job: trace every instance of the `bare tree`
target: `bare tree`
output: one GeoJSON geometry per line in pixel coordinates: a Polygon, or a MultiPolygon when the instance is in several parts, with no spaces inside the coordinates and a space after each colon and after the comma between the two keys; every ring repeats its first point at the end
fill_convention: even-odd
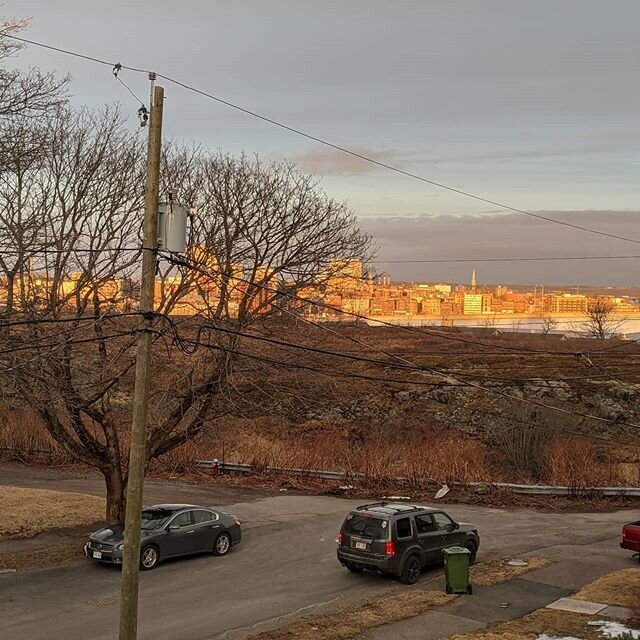
{"type": "MultiPolygon", "coordinates": [[[[18,248],[1,259],[5,273],[18,283],[19,296],[8,306],[11,320],[24,323],[2,335],[9,352],[10,383],[3,388],[6,401],[29,406],[71,458],[99,469],[107,481],[107,514],[110,520],[119,514],[125,473],[113,393],[132,367],[134,339],[132,326],[115,326],[106,314],[118,308],[123,299],[123,282],[137,270],[143,185],[144,147],[142,139],[127,131],[117,111],[107,108],[101,113],[58,111],[48,120],[47,139],[32,163],[25,163],[23,154],[15,154],[0,183],[0,225],[7,240],[18,248]]],[[[30,140],[28,126],[15,129],[30,140]]]]}
{"type": "Polygon", "coordinates": [[[9,69],[4,66],[7,60],[20,51],[24,45],[20,42],[9,38],[28,28],[28,20],[2,19],[0,25],[0,118],[18,115],[34,117],[42,114],[53,107],[58,106],[64,103],[68,78],[59,78],[53,73],[44,73],[34,67],[25,72],[14,69],[9,69]]]}
{"type": "Polygon", "coordinates": [[[181,151],[167,165],[166,180],[183,186],[177,197],[195,207],[197,214],[191,229],[189,266],[178,267],[180,278],[174,289],[191,291],[174,299],[165,298],[165,304],[183,304],[189,295],[198,294],[192,308],[199,308],[200,328],[206,329],[208,341],[219,345],[218,357],[212,359],[210,353],[202,355],[200,364],[189,370],[189,387],[173,401],[173,409],[166,412],[150,435],[149,458],[156,457],[193,438],[201,431],[207,419],[226,410],[224,404],[234,369],[234,354],[240,345],[242,332],[273,315],[291,316],[303,311],[297,296],[302,291],[321,289],[336,272],[346,257],[364,261],[370,257],[371,240],[358,229],[353,214],[346,206],[331,199],[320,189],[316,179],[300,173],[289,163],[262,163],[258,158],[236,157],[221,153],[212,157],[181,151]],[[184,174],[185,163],[188,167],[189,180],[175,178],[184,174]]]}
{"type": "MultiPolygon", "coordinates": [[[[43,160],[31,164],[26,179],[13,178],[0,193],[0,210],[12,234],[23,239],[24,251],[15,271],[26,283],[11,313],[35,322],[11,330],[3,339],[15,351],[6,362],[5,400],[29,406],[37,413],[47,430],[72,458],[97,468],[104,475],[107,491],[107,520],[122,519],[127,480],[127,453],[137,317],[113,316],[112,311],[122,311],[135,291],[126,291],[126,282],[136,282],[143,187],[143,145],[137,136],[128,132],[117,112],[108,109],[99,114],[60,112],[51,121],[43,160]],[[12,205],[18,192],[22,203],[18,217],[12,205]],[[28,220],[29,233],[21,231],[22,220],[28,220]],[[25,255],[33,266],[25,271],[25,255]],[[39,322],[64,319],[65,324],[39,322]]],[[[160,256],[151,412],[147,448],[148,462],[195,438],[213,419],[236,410],[239,380],[237,365],[249,329],[261,326],[273,315],[288,317],[301,311],[295,296],[302,290],[319,288],[335,271],[335,260],[369,258],[370,239],[359,231],[348,207],[327,197],[314,179],[299,173],[289,164],[263,164],[259,160],[220,154],[210,157],[196,149],[166,148],[164,156],[163,189],[196,209],[187,256],[160,256]]]]}
{"type": "Polygon", "coordinates": [[[543,315],[541,318],[541,331],[542,335],[547,335],[558,326],[558,320],[550,315],[543,315]]]}
{"type": "Polygon", "coordinates": [[[581,325],[581,329],[590,336],[597,339],[604,340],[612,337],[616,335],[624,324],[625,319],[617,315],[614,304],[609,298],[603,297],[599,297],[589,304],[585,315],[585,319],[581,325]]]}

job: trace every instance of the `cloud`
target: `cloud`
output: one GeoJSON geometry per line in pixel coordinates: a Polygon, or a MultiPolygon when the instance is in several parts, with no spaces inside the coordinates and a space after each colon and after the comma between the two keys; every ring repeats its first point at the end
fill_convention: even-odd
{"type": "MultiPolygon", "coordinates": [[[[478,215],[365,218],[360,221],[362,229],[373,235],[379,247],[377,270],[389,273],[393,279],[408,280],[468,282],[472,268],[476,269],[479,277],[484,283],[566,285],[638,285],[639,259],[594,260],[533,262],[480,262],[481,258],[577,256],[609,256],[640,255],[640,245],[591,234],[514,213],[497,214],[492,212],[478,215]],[[382,261],[411,260],[440,260],[461,258],[479,261],[459,263],[386,263],[382,261]]],[[[559,220],[639,240],[638,226],[640,211],[541,211],[536,213],[559,220]]]]}
{"type": "MultiPolygon", "coordinates": [[[[319,175],[353,176],[367,174],[381,169],[377,165],[338,150],[325,147],[320,147],[291,158],[304,172],[319,175]]],[[[355,146],[348,148],[354,152],[380,162],[400,167],[408,161],[415,157],[415,152],[407,150],[389,148],[378,150],[361,146],[355,146]]]]}

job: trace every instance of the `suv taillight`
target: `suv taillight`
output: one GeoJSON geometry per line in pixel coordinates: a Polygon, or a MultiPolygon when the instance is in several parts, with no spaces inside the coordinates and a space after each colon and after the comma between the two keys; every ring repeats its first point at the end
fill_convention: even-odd
{"type": "Polygon", "coordinates": [[[343,541],[343,534],[341,533],[339,533],[337,537],[336,541],[339,546],[341,546],[343,541]]]}
{"type": "Polygon", "coordinates": [[[392,541],[387,541],[385,544],[385,555],[389,557],[391,557],[395,556],[395,543],[392,541]]]}

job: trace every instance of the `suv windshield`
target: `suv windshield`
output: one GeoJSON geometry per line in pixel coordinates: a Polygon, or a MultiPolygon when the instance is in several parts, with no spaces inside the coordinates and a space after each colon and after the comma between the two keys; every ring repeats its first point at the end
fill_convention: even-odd
{"type": "Polygon", "coordinates": [[[344,527],[345,533],[364,536],[375,539],[386,539],[388,530],[388,521],[383,519],[373,517],[367,514],[352,513],[347,516],[344,527]]]}
{"type": "Polygon", "coordinates": [[[162,527],[172,515],[172,511],[160,510],[144,510],[142,513],[142,517],[141,526],[142,530],[153,530],[162,527]]]}

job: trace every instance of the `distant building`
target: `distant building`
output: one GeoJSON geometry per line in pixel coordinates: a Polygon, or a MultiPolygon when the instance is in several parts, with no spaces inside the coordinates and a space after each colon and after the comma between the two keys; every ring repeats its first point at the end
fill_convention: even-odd
{"type": "Polygon", "coordinates": [[[586,296],[566,293],[567,294],[545,296],[545,311],[551,313],[567,313],[582,314],[586,313],[588,306],[588,300],[586,296]]]}
{"type": "Polygon", "coordinates": [[[464,294],[463,303],[463,313],[466,315],[478,315],[482,314],[483,304],[483,294],[469,293],[471,294],[464,294]]]}
{"type": "Polygon", "coordinates": [[[443,294],[451,294],[452,290],[452,286],[449,284],[439,283],[434,285],[434,290],[439,292],[443,294]]]}

